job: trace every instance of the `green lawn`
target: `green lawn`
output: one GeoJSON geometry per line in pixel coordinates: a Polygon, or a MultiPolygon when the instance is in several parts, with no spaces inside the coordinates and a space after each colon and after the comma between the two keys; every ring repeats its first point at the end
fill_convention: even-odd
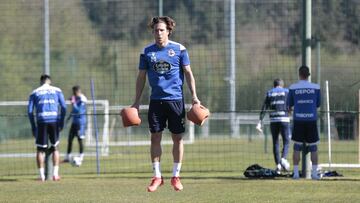
{"type": "Polygon", "coordinates": [[[184,173],[183,177],[184,190],[181,192],[176,192],[170,187],[169,178],[166,178],[165,186],[160,187],[155,193],[147,193],[146,188],[149,182],[148,174],[125,174],[92,176],[66,176],[59,182],[48,182],[42,183],[28,177],[22,177],[6,178],[0,179],[0,192],[1,202],[311,202],[356,202],[360,201],[360,179],[349,179],[347,178],[317,181],[303,180],[296,181],[284,179],[268,180],[248,180],[238,176],[234,176],[227,174],[219,174],[184,173]]]}
{"type": "MultiPolygon", "coordinates": [[[[183,169],[184,172],[227,172],[237,174],[241,174],[247,166],[257,163],[265,167],[273,168],[274,166],[271,144],[271,140],[267,145],[267,154],[265,151],[265,144],[263,139],[254,139],[250,141],[247,139],[231,139],[227,137],[218,137],[207,139],[197,139],[194,144],[185,145],[185,153],[183,169]]],[[[149,146],[143,146],[129,147],[127,146],[110,147],[109,156],[100,156],[100,167],[101,173],[127,173],[132,172],[141,173],[148,172],[151,168],[149,161],[149,146]]],[[[36,173],[35,157],[21,157],[15,158],[11,157],[3,158],[0,157],[0,176],[15,175],[30,175],[36,173]]],[[[332,146],[333,163],[357,163],[358,159],[358,153],[357,140],[353,141],[333,141],[332,146]]],[[[22,153],[35,154],[35,149],[32,138],[27,140],[9,140],[0,144],[0,155],[8,153],[22,153]]],[[[96,163],[95,156],[86,156],[83,166],[79,168],[74,168],[67,164],[61,166],[61,173],[70,175],[77,174],[92,174],[96,172],[96,163]]],[[[172,166],[171,145],[163,145],[162,168],[165,171],[170,171],[172,166]]],[[[327,146],[327,142],[321,142],[319,149],[320,159],[320,163],[326,163],[328,159],[327,146]]],[[[66,148],[66,140],[62,139],[60,147],[63,154],[66,148]]],[[[86,152],[95,152],[94,148],[87,147],[86,152]]],[[[291,160],[292,148],[290,147],[288,160],[291,160]]],[[[77,144],[75,139],[74,144],[74,152],[77,152],[77,144]]]]}
{"type": "MultiPolygon", "coordinates": [[[[34,157],[10,158],[0,158],[0,202],[153,202],[307,202],[311,201],[318,202],[355,202],[360,201],[360,169],[337,169],[344,177],[333,179],[328,178],[320,181],[303,180],[295,181],[290,179],[280,178],[273,180],[249,180],[243,177],[243,172],[248,165],[256,163],[272,168],[274,164],[269,142],[266,154],[264,147],[264,140],[258,140],[218,138],[196,140],[195,144],[185,145],[185,156],[182,172],[183,182],[185,189],[181,192],[174,192],[170,186],[169,179],[171,175],[171,145],[163,145],[162,171],[166,179],[165,185],[154,193],[146,193],[146,187],[149,183],[152,175],[148,152],[148,146],[128,147],[111,147],[109,155],[100,157],[100,169],[101,175],[96,175],[96,160],[94,156],[87,156],[82,166],[78,168],[62,163],[60,171],[63,179],[59,182],[51,182],[41,183],[36,181],[37,173],[34,157]]],[[[357,141],[338,141],[333,143],[333,158],[344,163],[356,163],[358,155],[357,150],[357,141]]],[[[10,141],[6,144],[0,144],[0,154],[7,152],[7,149],[27,153],[34,153],[32,140],[25,140],[21,141],[10,141]],[[18,148],[11,148],[11,144],[18,148]]],[[[320,144],[320,162],[327,162],[326,142],[320,144]]],[[[61,148],[64,153],[65,145],[63,141],[61,148]]],[[[292,149],[289,155],[291,157],[292,149]]]]}

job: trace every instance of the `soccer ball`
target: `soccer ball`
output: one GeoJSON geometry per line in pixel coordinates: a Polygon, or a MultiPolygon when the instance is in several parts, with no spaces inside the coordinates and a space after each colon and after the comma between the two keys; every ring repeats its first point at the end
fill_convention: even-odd
{"type": "Polygon", "coordinates": [[[73,157],[71,161],[71,165],[75,167],[80,167],[82,163],[82,161],[80,157],[73,157]]]}
{"type": "Polygon", "coordinates": [[[136,108],[132,107],[128,107],[121,110],[120,114],[122,118],[123,126],[126,127],[133,126],[137,126],[141,124],[141,120],[138,114],[138,110],[136,108]]]}
{"type": "Polygon", "coordinates": [[[191,109],[187,112],[187,116],[188,120],[189,120],[198,125],[201,126],[209,116],[210,115],[210,111],[205,107],[201,105],[197,104],[194,104],[191,109]]]}

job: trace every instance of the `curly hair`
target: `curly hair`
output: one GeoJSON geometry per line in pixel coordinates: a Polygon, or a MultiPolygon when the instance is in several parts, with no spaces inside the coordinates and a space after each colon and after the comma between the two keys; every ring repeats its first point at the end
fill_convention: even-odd
{"type": "Polygon", "coordinates": [[[154,26],[159,23],[161,22],[166,24],[166,27],[169,32],[169,36],[171,35],[176,25],[176,22],[171,18],[167,16],[156,16],[158,17],[153,17],[149,23],[149,25],[148,23],[149,28],[154,29],[154,26]]]}

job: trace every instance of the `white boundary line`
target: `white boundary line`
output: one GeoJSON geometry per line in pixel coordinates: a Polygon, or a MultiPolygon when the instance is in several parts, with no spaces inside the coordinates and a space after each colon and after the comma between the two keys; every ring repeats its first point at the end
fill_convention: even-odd
{"type": "MultiPolygon", "coordinates": [[[[8,153],[0,154],[0,158],[35,158],[36,156],[36,152],[32,153],[8,153]]],[[[85,156],[96,156],[96,153],[94,152],[90,152],[85,153],[85,156]]],[[[60,156],[63,157],[65,156],[65,153],[61,153],[60,156]]]]}
{"type": "Polygon", "coordinates": [[[360,164],[338,164],[330,163],[332,164],[326,163],[322,164],[319,164],[320,167],[325,168],[360,168],[360,164]]]}

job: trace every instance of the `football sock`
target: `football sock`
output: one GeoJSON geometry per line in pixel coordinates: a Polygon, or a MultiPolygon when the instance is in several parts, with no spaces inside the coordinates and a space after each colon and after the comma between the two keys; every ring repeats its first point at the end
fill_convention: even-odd
{"type": "Polygon", "coordinates": [[[84,157],[84,153],[81,153],[80,156],[80,160],[82,161],[84,157]]]}
{"type": "Polygon", "coordinates": [[[154,176],[158,178],[161,178],[160,163],[161,162],[153,162],[153,166],[154,176]]]}
{"type": "Polygon", "coordinates": [[[299,172],[298,165],[294,165],[294,174],[299,174],[299,172]]]}
{"type": "Polygon", "coordinates": [[[173,177],[179,177],[180,172],[182,163],[174,163],[173,168],[173,177]]]}
{"type": "Polygon", "coordinates": [[[53,176],[59,176],[59,166],[54,166],[53,169],[53,176]]]}
{"type": "Polygon", "coordinates": [[[84,148],[83,139],[79,139],[78,142],[79,140],[79,148],[80,154],[83,154],[84,150],[84,148]]]}
{"type": "Polygon", "coordinates": [[[45,172],[44,168],[39,168],[40,178],[43,180],[45,180],[45,172]]]}
{"type": "Polygon", "coordinates": [[[312,174],[317,175],[317,165],[312,165],[312,174]]]}

